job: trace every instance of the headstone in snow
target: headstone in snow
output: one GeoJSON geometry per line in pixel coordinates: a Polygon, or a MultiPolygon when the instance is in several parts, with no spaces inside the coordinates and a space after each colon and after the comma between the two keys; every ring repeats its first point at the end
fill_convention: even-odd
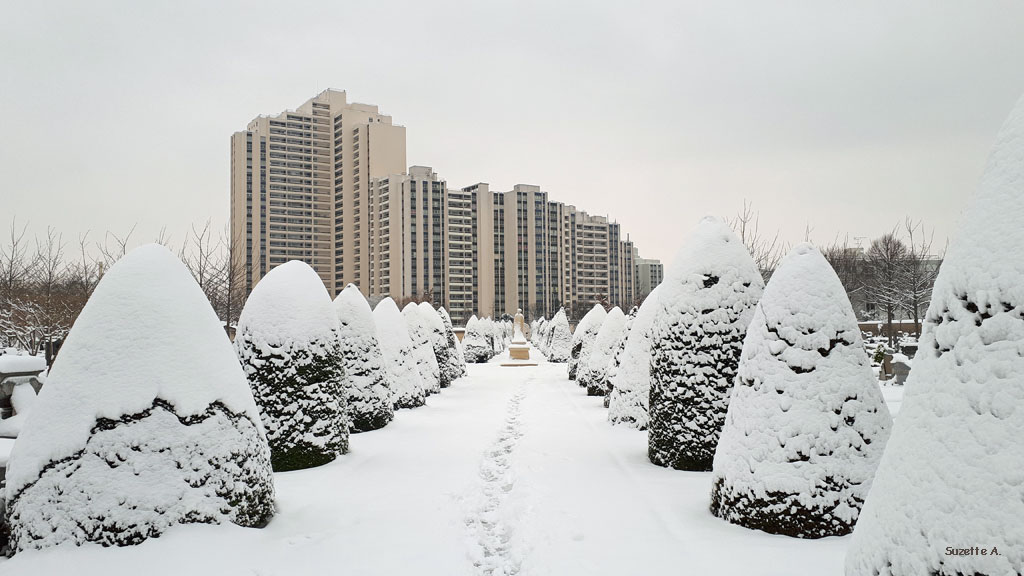
{"type": "Polygon", "coordinates": [[[661,288],[659,284],[646,298],[638,310],[623,349],[619,367],[612,381],[612,389],[609,395],[609,421],[613,424],[623,424],[645,431],[648,426],[648,409],[651,375],[651,332],[656,315],[659,311],[658,294],[661,288]]]}
{"type": "Polygon", "coordinates": [[[700,471],[710,470],[728,405],[745,332],[763,288],[761,275],[739,237],[723,222],[713,217],[705,217],[678,255],[659,292],[660,309],[652,330],[652,376],[649,406],[649,459],[655,464],[678,469],[700,471]]]}
{"type": "Polygon", "coordinates": [[[372,311],[366,299],[355,285],[350,284],[334,299],[334,308],[339,321],[339,342],[344,365],[348,420],[351,432],[363,432],[382,428],[392,420],[394,415],[391,385],[378,338],[372,311]]]}
{"type": "Polygon", "coordinates": [[[587,388],[588,396],[605,396],[610,388],[607,379],[608,365],[621,338],[625,329],[626,317],[619,307],[615,307],[607,313],[603,322],[595,337],[591,350],[587,356],[585,364],[581,364],[577,380],[580,385],[587,388]]]}
{"type": "Polygon", "coordinates": [[[307,263],[293,260],[274,268],[254,287],[240,315],[234,345],[258,405],[271,449],[274,471],[296,470],[322,465],[347,452],[349,435],[344,393],[344,372],[339,340],[339,322],[330,297],[319,276],[307,263]]]}
{"type": "Polygon", "coordinates": [[[14,552],[63,544],[132,545],[158,535],[180,523],[231,523],[252,527],[264,526],[274,513],[274,490],[270,453],[252,393],[214,311],[184,265],[166,247],[150,244],[131,251],[107,271],[77,319],[12,450],[6,480],[6,502],[14,552]]]}
{"type": "Polygon", "coordinates": [[[808,244],[797,245],[773,273],[747,330],[735,386],[714,461],[711,513],[740,526],[801,538],[848,535],[855,524],[889,434],[891,419],[861,340],[857,319],[841,282],[820,252],[808,244]]]}
{"type": "Polygon", "coordinates": [[[899,414],[847,551],[846,575],[881,574],[900,576],[927,574],[1024,574],[1024,359],[1024,174],[1024,102],[1021,98],[1000,131],[976,195],[970,201],[940,269],[899,414]]]}
{"type": "Polygon", "coordinates": [[[570,356],[568,362],[568,375],[570,380],[577,380],[579,370],[584,367],[598,332],[605,319],[607,312],[601,304],[595,304],[591,310],[587,312],[577,325],[571,341],[570,356]]]}
{"type": "Polygon", "coordinates": [[[417,303],[409,303],[402,310],[413,346],[412,352],[427,395],[439,393],[441,389],[440,371],[431,336],[432,329],[428,326],[428,321],[417,303]]]}
{"type": "Polygon", "coordinates": [[[415,408],[424,405],[426,396],[425,388],[413,355],[413,344],[408,331],[405,319],[394,301],[389,297],[378,303],[374,310],[374,317],[378,338],[386,365],[391,375],[390,380],[392,386],[394,408],[415,408]]]}

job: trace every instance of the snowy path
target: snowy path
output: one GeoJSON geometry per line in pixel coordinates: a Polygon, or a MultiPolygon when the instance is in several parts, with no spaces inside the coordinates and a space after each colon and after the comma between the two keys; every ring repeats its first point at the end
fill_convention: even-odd
{"type": "Polygon", "coordinates": [[[839,575],[848,538],[802,541],[745,530],[714,518],[707,511],[711,474],[668,471],[647,463],[645,433],[608,425],[602,403],[565,378],[565,365],[543,364],[534,368],[504,368],[495,363],[470,366],[470,375],[429,400],[426,408],[400,411],[392,424],[381,430],[352,436],[352,453],[319,469],[276,475],[278,514],[265,530],[224,526],[181,526],[140,546],[112,549],[91,546],[22,553],[12,560],[0,560],[0,574],[63,574],[73,565],[80,575],[138,574],[143,565],[148,576],[183,573],[220,575],[285,576],[312,574],[401,575],[621,575],[625,574],[762,575],[839,575]]]}

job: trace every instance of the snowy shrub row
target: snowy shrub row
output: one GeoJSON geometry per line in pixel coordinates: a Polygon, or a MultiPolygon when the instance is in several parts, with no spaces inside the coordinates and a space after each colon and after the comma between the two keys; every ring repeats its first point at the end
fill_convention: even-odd
{"type": "Polygon", "coordinates": [[[465,361],[471,363],[485,363],[508,348],[514,331],[514,327],[511,322],[503,321],[494,321],[489,318],[478,319],[474,314],[467,323],[462,343],[463,351],[465,355],[465,361]]]}

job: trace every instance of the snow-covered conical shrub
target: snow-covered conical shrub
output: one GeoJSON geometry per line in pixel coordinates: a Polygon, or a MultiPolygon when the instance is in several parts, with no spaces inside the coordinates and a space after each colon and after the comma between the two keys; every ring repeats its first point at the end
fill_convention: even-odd
{"type": "Polygon", "coordinates": [[[395,408],[416,408],[425,404],[426,394],[424,384],[419,372],[413,352],[413,343],[410,337],[404,316],[398,308],[394,300],[389,297],[380,301],[374,309],[374,317],[379,341],[386,365],[389,371],[395,408]]]}
{"type": "Polygon", "coordinates": [[[445,308],[441,307],[437,312],[443,324],[444,338],[446,345],[450,351],[448,362],[448,369],[452,380],[456,379],[466,374],[466,368],[465,361],[461,353],[457,337],[455,334],[451,319],[445,308]]]}
{"type": "Polygon", "coordinates": [[[648,426],[648,405],[650,389],[651,343],[651,331],[655,319],[660,310],[660,306],[657,296],[660,289],[660,285],[649,293],[637,312],[632,324],[619,361],[619,367],[611,381],[611,391],[609,395],[609,421],[613,424],[624,424],[645,431],[648,426]]]}
{"type": "Polygon", "coordinates": [[[714,459],[711,513],[732,523],[766,532],[804,538],[846,535],[853,529],[888,437],[892,421],[863,346],[857,320],[842,283],[820,252],[808,244],[800,244],[781,262],[764,291],[746,334],[734,391],[714,459]]]}
{"type": "Polygon", "coordinates": [[[441,386],[439,365],[434,350],[434,344],[431,337],[432,330],[423,312],[416,303],[409,303],[402,310],[402,314],[405,319],[408,332],[413,344],[413,353],[425,390],[428,395],[440,392],[441,386]]]}
{"type": "Polygon", "coordinates": [[[6,500],[13,552],[70,543],[79,545],[90,542],[105,546],[137,544],[180,523],[231,523],[252,527],[265,525],[274,513],[274,489],[270,455],[257,407],[242,371],[214,311],[184,265],[165,247],[150,244],[131,251],[108,270],[78,317],[13,448],[6,475],[6,500]]]}
{"type": "Polygon", "coordinates": [[[705,471],[710,469],[726,413],[746,329],[764,287],[761,275],[741,240],[726,224],[714,217],[705,217],[681,251],[659,293],[660,310],[652,330],[652,378],[650,395],[649,458],[655,464],[685,470],[705,471]]]}
{"type": "Polygon", "coordinates": [[[638,306],[633,306],[626,318],[622,333],[609,362],[607,367],[606,380],[608,388],[608,392],[605,396],[604,401],[604,408],[610,408],[611,392],[613,389],[613,382],[616,376],[620,366],[623,353],[636,316],[638,312],[638,306]]]}
{"type": "Polygon", "coordinates": [[[564,309],[561,309],[547,325],[547,335],[548,341],[545,352],[548,362],[559,363],[564,363],[569,361],[572,344],[572,336],[564,309]]]}
{"type": "Polygon", "coordinates": [[[467,322],[462,344],[465,357],[467,363],[486,363],[494,354],[487,325],[484,319],[478,319],[474,314],[467,322]]]}
{"type": "Polygon", "coordinates": [[[846,560],[846,575],[884,574],[894,576],[929,574],[1011,575],[1024,573],[1024,270],[1024,98],[1018,102],[999,133],[976,194],[969,203],[936,279],[920,342],[898,416],[850,544],[846,560]]]}
{"type": "Polygon", "coordinates": [[[372,311],[367,301],[355,285],[350,284],[334,299],[334,307],[339,320],[339,339],[345,374],[345,388],[350,432],[362,432],[378,429],[388,424],[394,416],[391,386],[378,339],[372,311]]]}
{"type": "Polygon", "coordinates": [[[349,431],[344,392],[344,371],[339,339],[339,323],[332,301],[321,279],[307,263],[293,260],[274,268],[254,287],[240,315],[234,345],[258,406],[271,450],[274,471],[296,470],[322,465],[347,452],[349,431]]]}
{"type": "Polygon", "coordinates": [[[419,303],[420,315],[432,346],[435,359],[438,366],[439,384],[442,389],[450,386],[451,382],[460,376],[458,361],[454,350],[450,347],[446,336],[444,322],[436,310],[427,302],[419,303]]]}
{"type": "Polygon", "coordinates": [[[568,375],[570,380],[576,380],[580,369],[585,365],[594,341],[605,319],[607,312],[601,304],[595,304],[593,308],[580,320],[572,337],[570,355],[568,362],[568,375]]]}
{"type": "Polygon", "coordinates": [[[609,311],[596,336],[591,350],[584,364],[582,364],[577,378],[580,385],[586,387],[589,396],[606,396],[608,389],[607,373],[609,364],[625,329],[626,316],[618,306],[609,311]]]}

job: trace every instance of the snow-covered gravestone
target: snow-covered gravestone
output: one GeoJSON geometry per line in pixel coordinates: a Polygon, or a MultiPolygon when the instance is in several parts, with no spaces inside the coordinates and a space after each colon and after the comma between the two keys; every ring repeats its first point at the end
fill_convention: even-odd
{"type": "Polygon", "coordinates": [[[559,363],[564,363],[569,361],[572,342],[572,336],[564,309],[560,309],[559,311],[550,322],[546,324],[546,333],[547,343],[545,347],[545,352],[548,362],[559,363]]]}
{"type": "Polygon", "coordinates": [[[846,535],[853,530],[889,434],[892,421],[864,349],[857,320],[842,283],[820,252],[809,244],[800,244],[781,262],[764,291],[746,335],[733,394],[714,460],[711,510],[713,514],[743,527],[802,538],[846,535]]]}
{"type": "Polygon", "coordinates": [[[609,390],[607,378],[608,367],[616,348],[623,335],[626,321],[626,316],[619,307],[614,307],[606,316],[596,336],[591,350],[584,364],[582,364],[578,376],[578,383],[587,389],[588,396],[605,396],[609,390]]]}
{"type": "Polygon", "coordinates": [[[1000,131],[976,195],[971,199],[940,269],[900,411],[848,549],[846,575],[881,574],[896,576],[927,574],[1011,575],[1024,573],[1024,305],[1024,131],[1024,102],[1021,98],[1000,131]]]}
{"type": "Polygon", "coordinates": [[[234,345],[258,405],[271,450],[271,458],[275,472],[309,468],[324,464],[347,452],[349,429],[344,392],[344,371],[339,340],[339,323],[332,301],[321,279],[307,263],[293,260],[274,268],[254,287],[240,315],[234,345]]]}
{"type": "Polygon", "coordinates": [[[448,369],[452,380],[456,379],[466,374],[466,369],[465,360],[462,356],[451,318],[445,308],[441,307],[437,312],[443,324],[445,342],[450,351],[450,355],[448,361],[449,367],[448,369]]]}
{"type": "Polygon", "coordinates": [[[413,344],[407,328],[405,319],[392,298],[388,297],[378,303],[374,310],[374,317],[378,338],[386,365],[389,371],[395,408],[416,408],[425,404],[426,394],[423,381],[416,364],[416,360],[413,354],[413,344]]]}
{"type": "Polygon", "coordinates": [[[660,310],[658,299],[659,285],[646,298],[638,310],[620,357],[619,367],[611,381],[612,388],[609,397],[609,421],[613,424],[623,424],[645,431],[648,426],[648,408],[651,374],[651,330],[656,317],[660,310]]]}
{"type": "Polygon", "coordinates": [[[445,331],[445,326],[441,317],[435,309],[427,302],[419,303],[420,314],[430,342],[432,346],[435,360],[438,366],[439,384],[442,389],[450,386],[451,382],[460,376],[458,361],[454,349],[450,348],[445,331]]]}
{"type": "Polygon", "coordinates": [[[474,314],[467,322],[462,344],[465,357],[468,363],[486,363],[493,355],[493,349],[488,334],[488,330],[485,320],[478,319],[474,314]]]}
{"type": "Polygon", "coordinates": [[[159,535],[178,523],[230,523],[250,527],[264,526],[274,513],[274,489],[270,455],[257,407],[230,344],[212,308],[184,265],[166,247],[150,244],[133,250],[109,269],[77,319],[14,446],[6,475],[6,499],[13,552],[63,544],[131,545],[159,535]]]}
{"type": "Polygon", "coordinates": [[[334,306],[339,322],[339,335],[341,354],[344,361],[345,385],[349,425],[352,432],[362,432],[382,428],[392,420],[394,415],[391,386],[378,339],[372,311],[367,301],[355,285],[350,284],[334,299],[334,306]]]}
{"type": "Polygon", "coordinates": [[[597,334],[606,317],[607,313],[602,304],[595,304],[593,308],[580,320],[572,337],[570,355],[568,362],[568,376],[570,380],[576,380],[580,369],[584,367],[597,334]]]}
{"type": "Polygon", "coordinates": [[[683,470],[706,471],[710,469],[726,413],[746,329],[763,289],[762,277],[739,237],[723,222],[713,217],[705,217],[680,252],[659,293],[660,310],[652,327],[652,377],[649,404],[649,458],[654,464],[683,470]]]}
{"type": "Polygon", "coordinates": [[[402,310],[402,314],[405,319],[408,332],[413,344],[412,352],[426,392],[429,395],[439,393],[441,389],[440,371],[431,336],[431,329],[428,325],[428,321],[423,312],[416,303],[409,303],[402,310]]]}

